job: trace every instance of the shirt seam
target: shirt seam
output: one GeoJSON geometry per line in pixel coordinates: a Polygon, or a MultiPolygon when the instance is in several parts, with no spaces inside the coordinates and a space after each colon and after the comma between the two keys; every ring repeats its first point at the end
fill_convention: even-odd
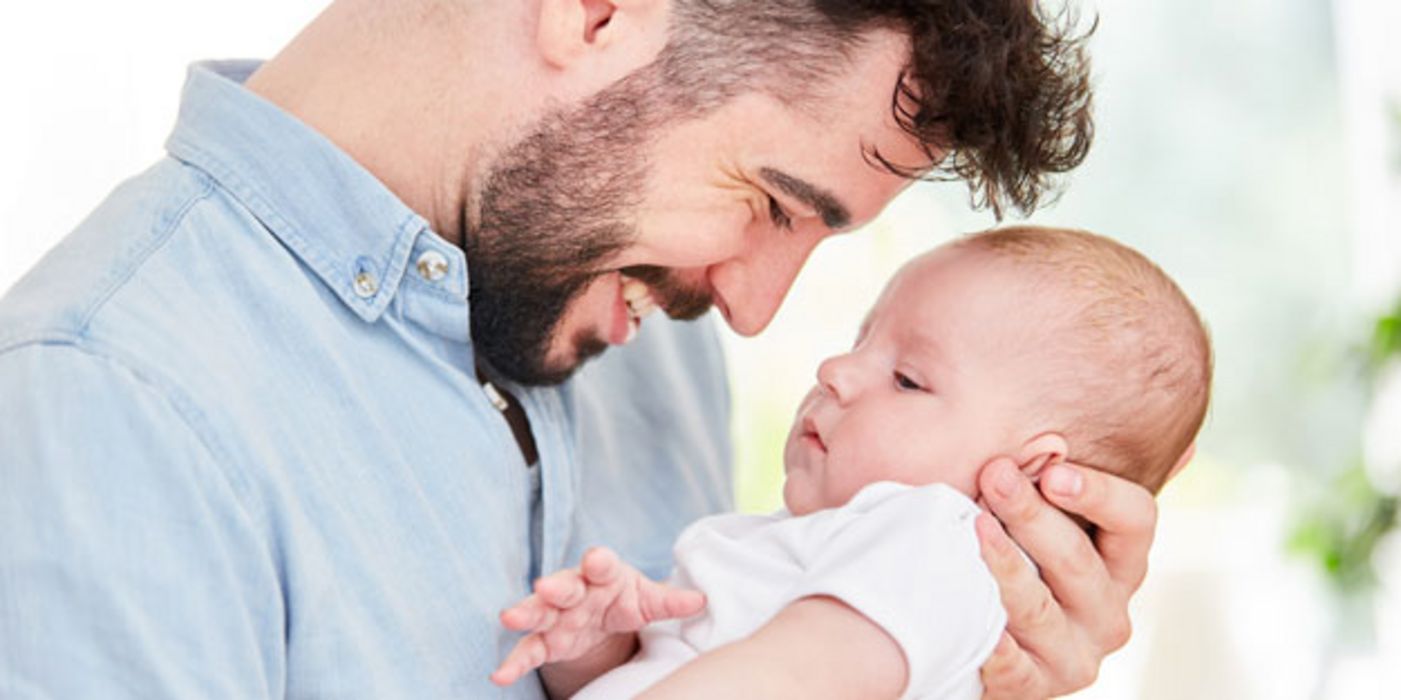
{"type": "Polygon", "coordinates": [[[59,332],[50,332],[35,335],[0,349],[0,358],[28,347],[67,348],[99,361],[104,361],[126,372],[138,383],[167,404],[215,465],[217,473],[228,486],[244,519],[258,532],[266,530],[266,524],[248,505],[254,501],[251,485],[231,466],[233,461],[219,443],[195,402],[186,397],[172,382],[162,380],[157,374],[122,356],[118,349],[85,336],[59,332]]]}
{"type": "MultiPolygon", "coordinates": [[[[156,227],[156,235],[143,247],[138,249],[135,256],[127,265],[124,273],[113,278],[92,303],[90,307],[82,316],[76,328],[78,338],[86,338],[92,321],[111,299],[142,267],[147,259],[168,242],[194,207],[209,197],[214,190],[215,184],[210,178],[197,173],[198,179],[203,182],[201,190],[183,201],[163,229],[156,227]]],[[[0,348],[0,352],[22,345],[25,341],[21,340],[8,348],[0,348]]]]}
{"type": "Polygon", "coordinates": [[[402,282],[416,235],[406,235],[411,227],[416,227],[418,216],[410,211],[395,226],[395,241],[387,250],[375,251],[373,260],[382,276],[381,291],[372,302],[363,301],[352,292],[349,279],[343,279],[338,271],[352,262],[330,254],[300,233],[293,219],[284,214],[260,188],[239,175],[236,169],[224,164],[217,155],[184,135],[177,133],[170,137],[170,144],[189,151],[189,155],[198,157],[198,162],[176,156],[182,163],[203,173],[238,200],[239,205],[257,219],[312,269],[321,280],[349,308],[367,322],[374,322],[380,317],[396,295],[393,291],[402,282]]]}
{"type": "Polygon", "coordinates": [[[201,162],[194,162],[183,158],[179,159],[189,167],[205,173],[208,178],[218,181],[223,188],[240,200],[251,200],[266,211],[266,216],[256,210],[245,201],[239,204],[268,228],[280,231],[277,235],[293,245],[294,252],[305,261],[340,297],[343,291],[338,284],[333,284],[331,271],[336,267],[336,263],[301,236],[287,218],[264,196],[241,178],[231,169],[223,165],[213,153],[177,133],[170,138],[171,142],[189,150],[192,155],[201,156],[201,162]]]}

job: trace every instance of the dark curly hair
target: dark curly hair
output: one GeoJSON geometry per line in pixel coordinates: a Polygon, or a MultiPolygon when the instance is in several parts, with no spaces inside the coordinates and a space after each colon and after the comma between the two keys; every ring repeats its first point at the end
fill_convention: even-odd
{"type": "Polygon", "coordinates": [[[892,163],[874,151],[867,157],[905,177],[966,180],[976,207],[990,207],[999,218],[1009,205],[1029,215],[1055,187],[1053,176],[1077,166],[1085,157],[1093,136],[1089,64],[1083,45],[1095,27],[1080,31],[1075,14],[1068,9],[1049,14],[1031,0],[675,0],[671,36],[655,67],[672,104],[693,113],[708,111],[740,91],[760,89],[787,101],[801,102],[804,89],[841,69],[841,61],[872,29],[896,29],[910,36],[912,52],[899,84],[892,86],[892,106],[897,122],[923,146],[927,163],[892,163]]]}

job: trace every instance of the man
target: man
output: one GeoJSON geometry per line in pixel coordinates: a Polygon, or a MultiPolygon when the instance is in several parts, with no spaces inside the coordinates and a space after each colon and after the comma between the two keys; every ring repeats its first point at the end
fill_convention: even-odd
{"type": "MultiPolygon", "coordinates": [[[[164,160],[123,186],[0,303],[0,696],[298,696],[467,697],[498,695],[486,676],[508,643],[494,612],[526,592],[534,575],[573,562],[585,545],[607,542],[654,575],[665,572],[670,541],[684,521],[728,506],[723,369],[707,326],[646,317],[654,307],[683,320],[714,306],[738,333],[760,333],[816,243],[869,220],[916,175],[947,173],[968,179],[985,203],[1033,208],[1050,175],[1079,163],[1089,142],[1088,91],[1080,48],[1021,2],[842,2],[338,0],[269,63],[196,65],[164,160]],[[576,373],[589,356],[634,341],[576,373]]],[[[989,697],[1043,697],[1087,685],[1104,655],[1127,640],[1127,598],[1143,578],[1155,511],[1147,492],[1108,476],[1067,466],[1044,475],[1040,493],[1006,464],[990,464],[981,477],[990,508],[1042,569],[1038,577],[991,518],[979,524],[987,559],[1003,589],[1010,631],[984,671],[989,697]],[[1098,525],[1093,541],[1051,502],[1098,525]]],[[[528,698],[570,687],[549,674],[507,692],[528,698]]]]}

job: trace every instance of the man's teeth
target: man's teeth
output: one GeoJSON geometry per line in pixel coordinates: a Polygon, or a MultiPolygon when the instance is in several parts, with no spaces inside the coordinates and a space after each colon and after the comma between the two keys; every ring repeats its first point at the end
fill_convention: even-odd
{"type": "Polygon", "coordinates": [[[625,277],[622,286],[622,294],[631,316],[639,320],[656,308],[656,303],[653,299],[646,285],[639,281],[625,277]]]}
{"type": "Polygon", "coordinates": [[[630,314],[635,318],[639,319],[643,318],[656,308],[655,302],[648,296],[640,300],[627,302],[630,314]]]}

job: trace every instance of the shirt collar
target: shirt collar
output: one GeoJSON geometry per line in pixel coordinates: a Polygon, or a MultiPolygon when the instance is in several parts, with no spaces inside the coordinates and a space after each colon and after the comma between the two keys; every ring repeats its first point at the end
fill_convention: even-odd
{"type": "MultiPolygon", "coordinates": [[[[252,61],[213,61],[194,64],[189,70],[176,126],[166,145],[169,154],[206,172],[243,204],[351,309],[368,323],[378,320],[395,296],[420,234],[430,231],[428,225],[372,175],[322,135],[284,111],[241,86],[260,64],[252,61]]],[[[444,288],[465,300],[467,287],[465,258],[459,248],[445,244],[436,246],[450,260],[444,288]]]]}

